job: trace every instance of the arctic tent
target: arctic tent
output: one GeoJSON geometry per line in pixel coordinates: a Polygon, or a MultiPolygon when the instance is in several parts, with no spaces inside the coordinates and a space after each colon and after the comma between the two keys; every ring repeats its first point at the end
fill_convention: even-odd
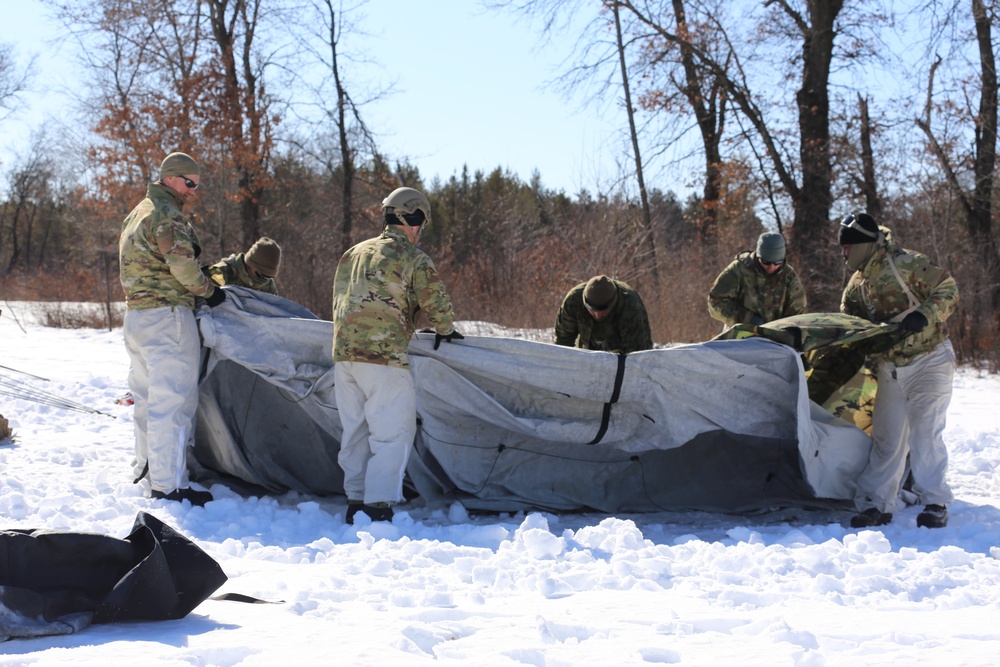
{"type": "MultiPolygon", "coordinates": [[[[408,348],[417,391],[418,430],[407,471],[409,485],[424,503],[460,502],[471,511],[512,511],[531,508],[559,511],[643,512],[693,509],[726,512],[743,512],[788,505],[847,508],[854,493],[853,480],[866,463],[871,441],[864,432],[811,402],[799,350],[759,335],[620,355],[510,338],[471,335],[433,350],[433,334],[416,334],[408,348]]],[[[342,474],[336,461],[341,433],[334,392],[331,352],[333,326],[288,300],[228,286],[229,299],[212,310],[203,306],[197,313],[205,350],[194,455],[204,474],[215,475],[250,493],[343,494],[342,474]]]]}

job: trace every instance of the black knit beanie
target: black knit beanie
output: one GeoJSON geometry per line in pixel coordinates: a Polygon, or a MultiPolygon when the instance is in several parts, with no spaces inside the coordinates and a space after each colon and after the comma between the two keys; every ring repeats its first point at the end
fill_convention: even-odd
{"type": "Polygon", "coordinates": [[[840,224],[839,245],[853,245],[874,242],[878,240],[879,232],[878,225],[872,217],[864,212],[846,215],[840,224]]]}

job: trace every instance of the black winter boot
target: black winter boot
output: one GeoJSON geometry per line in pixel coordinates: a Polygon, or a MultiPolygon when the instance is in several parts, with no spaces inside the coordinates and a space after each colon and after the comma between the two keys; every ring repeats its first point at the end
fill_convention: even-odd
{"type": "Polygon", "coordinates": [[[357,500],[352,500],[348,499],[347,509],[345,515],[345,523],[349,525],[353,525],[355,515],[364,507],[363,501],[357,500]]]}
{"type": "Polygon", "coordinates": [[[360,504],[349,502],[345,522],[353,526],[356,515],[360,512],[368,516],[372,522],[382,521],[391,522],[394,515],[392,507],[385,503],[360,504]]]}
{"type": "Polygon", "coordinates": [[[211,493],[206,491],[198,491],[187,487],[189,488],[177,489],[167,493],[156,490],[151,490],[151,497],[154,499],[165,499],[173,501],[181,502],[185,500],[189,501],[193,506],[202,507],[207,503],[214,499],[211,493]]]}
{"type": "Polygon", "coordinates": [[[889,524],[892,520],[893,515],[890,513],[884,513],[876,508],[870,508],[852,517],[850,524],[852,528],[860,528],[880,526],[889,524]]]}
{"type": "Polygon", "coordinates": [[[937,504],[928,504],[921,513],[917,515],[916,523],[918,527],[937,528],[945,527],[947,525],[948,517],[946,506],[937,504]]]}

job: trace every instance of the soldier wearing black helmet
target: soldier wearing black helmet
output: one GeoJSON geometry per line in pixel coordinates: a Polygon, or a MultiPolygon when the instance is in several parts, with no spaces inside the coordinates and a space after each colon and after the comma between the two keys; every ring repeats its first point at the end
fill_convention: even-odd
{"type": "Polygon", "coordinates": [[[859,478],[855,503],[860,513],[851,520],[852,527],[880,526],[890,522],[898,499],[909,456],[914,492],[925,506],[917,517],[917,526],[934,528],[947,525],[946,504],[954,498],[945,478],[949,458],[943,435],[956,361],[948,335],[947,320],[957,307],[958,289],[954,278],[944,269],[934,265],[926,255],[897,246],[889,237],[889,230],[879,226],[869,214],[858,213],[845,216],[840,225],[839,242],[846,265],[854,271],[842,296],[841,312],[877,322],[895,324],[902,335],[901,342],[873,358],[878,367],[872,430],[873,444],[868,464],[859,478]]]}

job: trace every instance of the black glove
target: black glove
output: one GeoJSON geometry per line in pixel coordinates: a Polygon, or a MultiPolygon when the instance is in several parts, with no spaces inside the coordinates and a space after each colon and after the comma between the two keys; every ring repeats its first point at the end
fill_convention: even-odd
{"type": "Polygon", "coordinates": [[[211,295],[205,299],[209,307],[214,307],[222,303],[226,298],[226,292],[220,287],[215,287],[211,295]]]}
{"type": "Polygon", "coordinates": [[[899,324],[901,330],[913,334],[921,332],[928,324],[928,320],[926,316],[920,312],[915,310],[904,317],[899,324]]]}
{"type": "Polygon", "coordinates": [[[439,347],[442,340],[444,340],[450,343],[454,340],[461,340],[465,337],[456,330],[454,330],[447,335],[442,335],[435,332],[435,340],[433,348],[434,350],[438,350],[439,347]]]}
{"type": "Polygon", "coordinates": [[[759,314],[753,313],[750,319],[749,324],[755,326],[759,326],[765,323],[763,319],[759,314]]]}

